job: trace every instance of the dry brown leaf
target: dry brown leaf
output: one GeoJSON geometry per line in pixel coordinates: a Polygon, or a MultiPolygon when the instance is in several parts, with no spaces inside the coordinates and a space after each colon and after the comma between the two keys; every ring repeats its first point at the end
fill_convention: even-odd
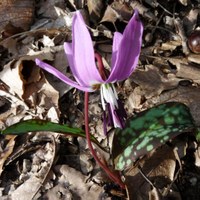
{"type": "Polygon", "coordinates": [[[200,146],[198,146],[197,151],[195,153],[195,165],[198,167],[200,167],[200,146]]]}
{"type": "MultiPolygon", "coordinates": [[[[188,61],[193,63],[200,64],[200,55],[198,54],[189,54],[188,57],[188,61]]],[[[189,64],[189,63],[188,62],[188,64],[189,64]]]]}
{"type": "Polygon", "coordinates": [[[42,197],[43,199],[54,200],[62,199],[65,200],[73,200],[73,196],[71,191],[67,188],[65,184],[58,184],[52,188],[49,189],[46,194],[42,197]]]}
{"type": "Polygon", "coordinates": [[[200,68],[199,68],[194,65],[190,64],[186,64],[186,65],[182,63],[178,62],[177,64],[176,62],[177,71],[176,76],[179,77],[183,78],[184,79],[191,80],[196,83],[200,84],[200,75],[199,77],[200,72],[200,68]]]}
{"type": "Polygon", "coordinates": [[[168,90],[174,88],[178,85],[179,79],[173,76],[170,76],[166,75],[159,70],[159,69],[152,65],[146,65],[145,68],[145,70],[136,70],[131,77],[136,84],[140,86],[143,91],[146,98],[148,99],[154,97],[152,96],[157,96],[161,94],[164,90],[168,90]]]}
{"type": "Polygon", "coordinates": [[[105,11],[104,15],[101,20],[101,22],[110,22],[114,24],[119,17],[116,12],[117,11],[114,11],[110,5],[108,5],[105,11]]]}
{"type": "Polygon", "coordinates": [[[5,147],[1,153],[0,158],[0,175],[1,175],[3,171],[3,167],[5,162],[7,159],[13,152],[14,147],[15,143],[15,138],[18,136],[12,136],[6,135],[5,138],[6,142],[8,139],[8,141],[5,147]]]}
{"type": "Polygon", "coordinates": [[[159,96],[150,99],[149,98],[145,104],[145,107],[150,107],[157,104],[165,103],[171,101],[181,102],[187,105],[190,109],[190,111],[198,127],[199,125],[200,127],[200,120],[199,116],[200,110],[200,88],[191,86],[179,86],[175,89],[167,91],[159,96]]]}
{"type": "MultiPolygon", "coordinates": [[[[15,113],[16,113],[16,110],[14,109],[12,109],[11,104],[11,102],[7,99],[5,95],[3,95],[3,94],[7,93],[3,91],[3,93],[1,89],[0,91],[0,120],[3,124],[3,122],[12,112],[15,113]]],[[[0,128],[1,130],[3,127],[0,128]]]]}
{"type": "MultiPolygon", "coordinates": [[[[28,52],[31,54],[22,57],[17,61],[12,61],[5,65],[3,71],[0,72],[0,78],[6,85],[10,87],[11,92],[13,92],[19,96],[22,100],[22,97],[24,93],[24,85],[26,82],[26,80],[24,78],[23,70],[25,70],[23,67],[24,67],[23,62],[27,62],[32,61],[33,64],[34,63],[34,59],[37,58],[43,58],[43,56],[51,60],[53,59],[50,50],[46,54],[45,51],[41,52],[42,53],[28,52]]],[[[39,68],[35,67],[35,70],[33,70],[32,66],[27,65],[26,72],[29,73],[27,72],[31,69],[27,69],[29,67],[31,68],[33,73],[39,73],[39,68]]],[[[38,79],[37,75],[36,77],[32,77],[38,79]]],[[[31,63],[31,62],[29,63],[30,65],[31,63]]]]}
{"type": "Polygon", "coordinates": [[[187,15],[185,16],[183,20],[184,28],[186,31],[187,35],[188,35],[195,29],[198,17],[198,16],[200,13],[200,9],[198,8],[193,8],[195,9],[191,9],[187,15]]]}
{"type": "Polygon", "coordinates": [[[91,20],[93,23],[97,23],[102,16],[102,14],[104,11],[105,2],[102,0],[87,0],[87,4],[89,13],[90,14],[91,20]]]}
{"type": "MultiPolygon", "coordinates": [[[[41,135],[39,140],[36,142],[40,142],[39,141],[44,143],[44,137],[48,138],[47,142],[49,140],[51,141],[46,143],[45,145],[40,145],[40,148],[32,143],[32,148],[31,146],[29,147],[36,150],[32,157],[26,158],[28,159],[23,159],[23,164],[21,167],[21,172],[19,177],[18,178],[19,183],[15,189],[7,194],[7,196],[5,195],[5,193],[3,197],[10,197],[10,198],[18,200],[22,200],[33,199],[34,197],[42,186],[48,175],[53,163],[55,157],[56,149],[56,144],[55,140],[54,135],[50,135],[50,133],[47,134],[42,132],[43,136],[41,135]]],[[[23,153],[17,155],[18,157],[22,155],[26,154],[28,149],[23,148],[23,153]]],[[[5,176],[3,179],[2,177],[2,182],[5,181],[5,176]]],[[[7,180],[7,184],[9,184],[9,180],[7,180]]],[[[15,156],[15,159],[11,161],[14,162],[16,158],[15,156]]],[[[9,164],[11,163],[7,163],[7,165],[9,164]]]]}
{"type": "Polygon", "coordinates": [[[174,18],[174,23],[176,30],[176,31],[180,37],[182,42],[182,52],[186,55],[188,55],[190,51],[189,50],[187,43],[187,39],[185,31],[183,26],[183,22],[180,18],[176,18],[175,20],[174,18]]]}
{"type": "Polygon", "coordinates": [[[161,44],[161,46],[159,46],[153,51],[158,51],[156,52],[160,53],[164,51],[169,51],[167,50],[172,51],[173,51],[179,46],[181,46],[181,41],[179,40],[174,40],[176,41],[172,40],[161,44]]]}
{"type": "Polygon", "coordinates": [[[190,0],[178,0],[182,5],[187,6],[189,1],[190,0]]]}
{"type": "Polygon", "coordinates": [[[102,187],[98,186],[98,185],[91,181],[87,182],[88,177],[84,175],[78,171],[66,165],[57,165],[55,168],[56,174],[57,172],[59,176],[58,182],[61,184],[67,184],[69,189],[71,190],[74,195],[73,198],[78,198],[84,200],[84,199],[91,200],[98,199],[102,191],[102,187]]]}
{"type": "Polygon", "coordinates": [[[47,80],[43,77],[38,82],[34,82],[25,85],[25,91],[23,96],[24,100],[25,101],[30,105],[36,107],[41,107],[41,108],[49,110],[52,106],[53,107],[57,108],[58,106],[59,93],[51,86],[47,80]]]}
{"type": "Polygon", "coordinates": [[[9,65],[11,64],[7,64],[4,69],[0,74],[0,78],[6,85],[10,87],[11,91],[14,92],[21,98],[23,94],[23,81],[20,76],[21,70],[22,70],[22,66],[21,65],[17,65],[17,66],[13,68],[9,65]]]}
{"type": "Polygon", "coordinates": [[[9,25],[16,29],[16,27],[20,27],[23,30],[27,30],[29,29],[32,22],[33,22],[34,14],[35,7],[34,0],[28,0],[30,1],[24,0],[19,1],[7,0],[3,0],[1,1],[0,14],[0,31],[4,30],[7,31],[6,28],[9,25]]]}
{"type": "Polygon", "coordinates": [[[118,18],[121,21],[127,22],[131,17],[132,13],[132,9],[128,6],[126,5],[128,4],[124,4],[118,1],[114,1],[112,4],[107,6],[106,10],[102,19],[101,22],[110,22],[114,24],[118,18]]]}
{"type": "Polygon", "coordinates": [[[57,19],[58,16],[55,9],[54,8],[55,6],[59,7],[63,9],[65,8],[65,5],[64,0],[55,1],[53,0],[50,0],[46,1],[41,1],[37,4],[38,8],[36,11],[37,11],[37,15],[38,14],[42,17],[54,19],[57,19]]]}
{"type": "Polygon", "coordinates": [[[68,1],[71,5],[71,7],[72,5],[75,10],[78,9],[82,9],[83,8],[85,4],[85,0],[68,0],[68,1]]]}
{"type": "MultiPolygon", "coordinates": [[[[174,154],[173,148],[166,145],[163,145],[163,146],[159,148],[155,151],[151,153],[144,158],[140,161],[138,162],[136,166],[131,168],[128,172],[127,171],[125,176],[126,180],[126,183],[130,199],[149,199],[150,197],[151,196],[158,197],[159,200],[164,194],[166,189],[173,181],[175,173],[176,162],[176,158],[174,154]],[[139,164],[144,175],[145,176],[142,175],[140,171],[137,167],[139,164]]],[[[168,194],[170,190],[168,190],[168,192],[164,195],[168,194]]]]}
{"type": "Polygon", "coordinates": [[[66,10],[64,9],[62,9],[56,6],[54,6],[54,8],[58,16],[57,17],[57,18],[53,24],[52,27],[57,28],[64,27],[68,27],[69,29],[72,25],[72,19],[73,15],[70,13],[66,12],[66,10]]]}
{"type": "MultiPolygon", "coordinates": [[[[134,0],[135,1],[130,1],[130,5],[132,8],[133,9],[137,9],[140,15],[141,14],[143,16],[144,16],[153,21],[157,21],[158,20],[156,16],[151,12],[151,10],[146,7],[138,1],[134,0]]],[[[151,5],[154,4],[156,4],[156,1],[147,0],[145,1],[151,5]]],[[[153,6],[154,8],[154,5],[153,6]]]]}
{"type": "Polygon", "coordinates": [[[51,0],[47,0],[49,1],[42,1],[38,2],[38,4],[37,15],[41,17],[37,20],[37,22],[33,25],[32,29],[45,28],[49,29],[51,28],[55,28],[57,29],[65,27],[70,28],[71,26],[73,13],[72,15],[72,12],[69,12],[68,6],[67,8],[64,0],[55,1],[51,0]]]}

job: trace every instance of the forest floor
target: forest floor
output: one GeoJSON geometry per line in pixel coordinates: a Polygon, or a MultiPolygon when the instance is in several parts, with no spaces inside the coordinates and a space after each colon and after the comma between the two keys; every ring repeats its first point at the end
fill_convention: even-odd
{"type": "MultiPolygon", "coordinates": [[[[142,47],[137,68],[128,79],[115,84],[116,90],[129,118],[141,112],[161,104],[166,105],[167,102],[177,102],[182,103],[188,107],[196,126],[200,127],[200,30],[200,0],[153,0],[142,0],[138,1],[128,0],[79,0],[12,0],[8,1],[2,1],[0,9],[0,28],[1,32],[0,45],[0,126],[2,130],[18,122],[31,119],[40,119],[84,129],[84,92],[73,88],[36,66],[34,59],[38,58],[50,64],[68,76],[73,77],[63,48],[63,43],[71,40],[71,31],[73,14],[76,10],[80,10],[91,34],[95,51],[99,52],[108,71],[111,62],[113,34],[117,31],[122,33],[134,12],[136,8],[144,27],[142,47]]],[[[85,200],[104,199],[129,199],[133,200],[158,199],[175,199],[196,200],[200,199],[200,152],[194,129],[182,132],[172,139],[155,148],[151,152],[147,152],[132,162],[128,169],[120,171],[120,175],[127,188],[122,189],[108,178],[106,174],[95,161],[84,137],[74,137],[51,131],[25,132],[19,135],[0,135],[0,200],[14,200],[47,199],[51,200],[68,199],[81,199],[85,200]]],[[[109,133],[105,135],[104,130],[100,92],[96,91],[89,95],[89,125],[90,131],[106,151],[99,149],[96,145],[96,149],[111,169],[115,169],[112,157],[119,145],[112,141],[115,131],[112,127],[108,127],[109,133]]]]}

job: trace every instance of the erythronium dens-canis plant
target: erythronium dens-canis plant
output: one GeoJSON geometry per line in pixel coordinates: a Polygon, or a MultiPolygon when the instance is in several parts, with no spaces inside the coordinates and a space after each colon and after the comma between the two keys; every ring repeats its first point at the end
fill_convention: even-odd
{"type": "MultiPolygon", "coordinates": [[[[83,19],[80,11],[76,11],[73,18],[72,29],[72,43],[64,42],[64,49],[72,72],[75,79],[75,81],[69,78],[52,66],[36,58],[36,64],[43,69],[52,74],[67,84],[85,92],[85,112],[86,110],[85,119],[88,122],[87,110],[88,92],[93,92],[100,88],[101,94],[101,99],[104,112],[106,108],[106,104],[109,105],[114,126],[121,128],[123,120],[120,115],[118,115],[116,111],[119,107],[117,93],[113,83],[127,79],[130,76],[137,66],[141,48],[142,41],[143,27],[138,15],[138,11],[136,9],[133,15],[122,34],[118,32],[114,32],[112,51],[111,69],[108,77],[99,69],[97,68],[95,60],[95,54],[90,34],[83,19]]],[[[89,145],[92,153],[99,165],[105,170],[112,180],[124,187],[124,185],[118,177],[104,164],[99,160],[91,144],[89,145]]],[[[88,144],[91,143],[89,135],[89,131],[88,124],[86,124],[86,134],[88,134],[88,144]]]]}
{"type": "Polygon", "coordinates": [[[113,83],[123,80],[127,79],[132,73],[137,66],[138,60],[140,54],[142,39],[143,28],[142,24],[139,19],[138,13],[136,10],[134,14],[125,29],[123,34],[116,32],[114,34],[112,52],[111,71],[108,78],[102,77],[97,68],[95,61],[95,55],[91,37],[80,12],[81,11],[76,11],[73,18],[72,35],[72,43],[64,43],[64,49],[67,56],[70,67],[76,81],[73,81],[56,69],[48,64],[36,58],[36,64],[47,71],[55,76],[64,82],[80,90],[87,92],[93,92],[100,88],[101,94],[102,105],[104,110],[106,109],[105,103],[108,103],[110,105],[114,127],[121,127],[121,121],[117,115],[115,111],[118,107],[118,98],[113,83]]]}

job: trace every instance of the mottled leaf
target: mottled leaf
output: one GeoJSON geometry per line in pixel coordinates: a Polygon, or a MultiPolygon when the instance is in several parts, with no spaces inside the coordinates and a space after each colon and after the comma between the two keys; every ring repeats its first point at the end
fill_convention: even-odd
{"type": "Polygon", "coordinates": [[[129,165],[140,157],[146,154],[152,150],[165,143],[174,137],[184,132],[192,131],[195,127],[193,119],[187,106],[181,103],[175,102],[169,102],[152,108],[142,112],[136,115],[130,119],[123,130],[119,129],[115,133],[113,141],[113,147],[112,151],[116,170],[122,170],[130,166],[129,165]]]}
{"type": "MultiPolygon", "coordinates": [[[[27,120],[19,122],[8,127],[4,130],[1,131],[1,134],[12,135],[20,135],[29,132],[46,131],[57,132],[69,135],[84,137],[85,137],[85,133],[82,129],[69,127],[69,126],[46,121],[44,120],[34,119],[30,119],[32,120],[27,120]]],[[[98,144],[97,140],[92,136],[91,135],[91,140],[96,143],[98,144]]]]}

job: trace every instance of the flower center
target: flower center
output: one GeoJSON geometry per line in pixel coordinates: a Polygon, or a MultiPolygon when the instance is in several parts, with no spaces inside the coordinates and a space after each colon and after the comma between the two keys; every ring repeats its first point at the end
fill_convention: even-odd
{"type": "Polygon", "coordinates": [[[93,84],[92,87],[93,90],[99,90],[101,86],[101,84],[93,84]]]}
{"type": "Polygon", "coordinates": [[[100,90],[101,92],[101,99],[103,108],[105,111],[105,102],[111,104],[114,108],[118,108],[118,102],[117,104],[118,96],[115,89],[114,85],[111,83],[107,84],[109,83],[105,84],[101,84],[100,90]]]}

